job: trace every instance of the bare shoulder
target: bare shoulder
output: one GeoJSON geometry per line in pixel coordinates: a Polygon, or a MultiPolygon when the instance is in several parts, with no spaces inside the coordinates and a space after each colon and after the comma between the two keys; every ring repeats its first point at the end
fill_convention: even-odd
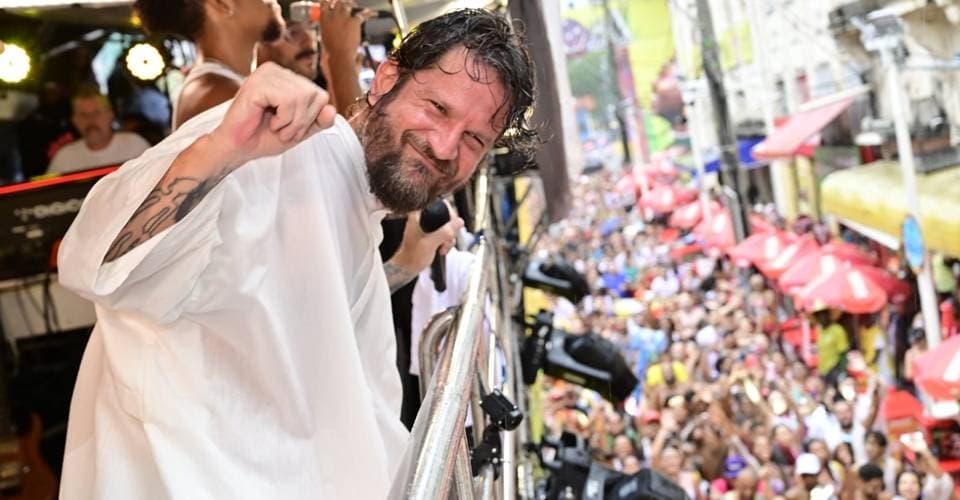
{"type": "Polygon", "coordinates": [[[234,97],[240,88],[240,84],[234,80],[217,74],[206,74],[186,83],[180,92],[176,120],[177,124],[182,124],[191,118],[205,111],[234,97]]]}

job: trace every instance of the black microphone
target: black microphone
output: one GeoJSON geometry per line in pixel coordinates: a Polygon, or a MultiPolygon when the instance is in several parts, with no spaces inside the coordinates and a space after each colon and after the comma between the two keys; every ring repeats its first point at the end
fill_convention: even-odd
{"type": "MultiPolygon", "coordinates": [[[[420,218],[420,228],[425,233],[431,233],[439,229],[450,221],[450,214],[446,203],[442,200],[438,200],[421,211],[420,218]]],[[[446,291],[445,274],[445,255],[436,254],[431,265],[431,278],[434,283],[436,291],[441,292],[446,291]]]]}

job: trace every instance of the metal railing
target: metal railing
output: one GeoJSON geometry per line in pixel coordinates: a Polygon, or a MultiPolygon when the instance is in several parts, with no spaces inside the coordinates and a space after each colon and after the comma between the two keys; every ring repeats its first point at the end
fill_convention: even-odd
{"type": "Polygon", "coordinates": [[[532,467],[517,450],[517,442],[526,442],[528,434],[522,380],[520,374],[519,342],[512,328],[511,310],[514,299],[504,257],[505,248],[497,239],[497,221],[502,219],[488,212],[499,208],[490,195],[502,195],[503,189],[491,189],[495,182],[487,168],[483,168],[475,185],[475,230],[480,236],[472,251],[475,257],[461,304],[437,314],[425,328],[418,348],[420,364],[422,405],[415,422],[408,447],[391,489],[390,499],[510,499],[531,497],[532,467]],[[485,464],[474,478],[466,431],[467,411],[472,416],[473,443],[479,443],[487,427],[486,416],[480,405],[481,398],[494,389],[498,389],[524,413],[524,420],[515,431],[500,431],[499,478],[495,473],[494,464],[485,464]]]}

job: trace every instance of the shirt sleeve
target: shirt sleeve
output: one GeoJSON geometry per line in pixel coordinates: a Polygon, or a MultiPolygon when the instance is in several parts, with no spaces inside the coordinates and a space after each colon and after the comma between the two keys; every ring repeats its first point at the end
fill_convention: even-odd
{"type": "Polygon", "coordinates": [[[48,166],[46,173],[50,174],[57,173],[63,173],[64,164],[64,156],[62,147],[54,156],[48,166]]]}
{"type": "Polygon", "coordinates": [[[950,498],[954,487],[954,482],[951,476],[947,473],[943,473],[938,479],[928,474],[925,480],[922,494],[923,498],[939,499],[940,498],[950,498]]]}
{"type": "Polygon", "coordinates": [[[130,146],[131,150],[136,151],[138,155],[151,147],[149,142],[144,138],[138,134],[130,131],[130,146]]]}
{"type": "Polygon", "coordinates": [[[182,129],[138,158],[128,161],[118,170],[98,182],[88,194],[77,217],[63,240],[58,257],[61,284],[102,307],[137,311],[161,323],[173,320],[178,316],[199,275],[208,263],[211,250],[220,242],[217,221],[224,190],[231,181],[229,177],[213,188],[186,217],[114,261],[104,264],[104,258],[114,240],[162,177],[178,154],[218,123],[226,108],[218,107],[219,113],[205,114],[207,118],[182,129]]]}

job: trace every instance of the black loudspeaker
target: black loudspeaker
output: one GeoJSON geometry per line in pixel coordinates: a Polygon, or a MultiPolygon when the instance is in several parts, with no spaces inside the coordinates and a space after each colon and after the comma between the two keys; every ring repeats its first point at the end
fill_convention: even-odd
{"type": "Polygon", "coordinates": [[[664,476],[647,469],[630,476],[605,467],[592,459],[585,441],[581,437],[565,432],[558,441],[546,438],[541,445],[541,458],[543,466],[550,472],[544,496],[547,500],[556,500],[570,498],[582,500],[690,500],[685,491],[664,476]]]}
{"type": "Polygon", "coordinates": [[[618,404],[627,398],[636,387],[638,380],[616,347],[609,341],[594,333],[579,335],[572,335],[554,328],[547,344],[544,374],[560,378],[595,391],[614,404],[618,404]]]}
{"type": "Polygon", "coordinates": [[[545,497],[549,500],[559,500],[571,495],[575,498],[580,498],[591,470],[593,459],[583,438],[564,431],[559,440],[552,440],[545,437],[541,447],[541,461],[544,467],[550,471],[545,497]],[[553,456],[548,458],[548,454],[553,456]]]}
{"type": "Polygon", "coordinates": [[[683,489],[665,477],[649,469],[645,469],[636,474],[619,480],[608,485],[604,498],[608,500],[686,500],[690,498],[683,489]]]}
{"type": "Polygon", "coordinates": [[[562,260],[546,261],[531,260],[523,276],[523,285],[535,288],[566,298],[576,304],[584,297],[590,293],[589,285],[584,277],[570,264],[562,260]]]}
{"type": "Polygon", "coordinates": [[[553,317],[551,313],[542,310],[536,317],[531,333],[525,337],[521,349],[521,360],[522,376],[525,384],[530,385],[535,382],[540,369],[542,369],[546,358],[547,342],[553,329],[552,325],[553,317]]]}
{"type": "Polygon", "coordinates": [[[627,363],[614,344],[594,333],[575,335],[553,328],[552,314],[542,310],[537,316],[533,325],[528,325],[533,331],[525,337],[521,352],[521,359],[524,382],[529,385],[535,381],[537,373],[541,368],[546,375],[566,380],[597,392],[603,397],[615,404],[619,404],[629,396],[639,382],[627,363]]]}
{"type": "Polygon", "coordinates": [[[582,488],[581,500],[605,500],[608,485],[616,482],[624,477],[623,475],[605,467],[596,462],[590,464],[589,474],[582,488]]]}

